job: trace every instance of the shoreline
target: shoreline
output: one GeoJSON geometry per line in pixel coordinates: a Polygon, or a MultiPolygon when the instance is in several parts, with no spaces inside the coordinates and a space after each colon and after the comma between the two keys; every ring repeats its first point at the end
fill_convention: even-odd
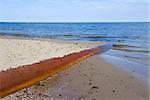
{"type": "Polygon", "coordinates": [[[60,72],[56,74],[52,77],[50,77],[32,86],[19,91],[4,98],[2,98],[2,100],[6,100],[13,99],[11,100],[18,99],[23,99],[27,100],[31,99],[36,100],[42,99],[47,100],[51,99],[56,100],[56,99],[65,100],[76,100],[80,99],[85,100],[93,100],[91,99],[98,100],[100,99],[105,100],[148,100],[149,97],[148,84],[141,80],[137,77],[129,73],[122,69],[120,69],[109,63],[102,58],[98,56],[93,56],[69,68],[62,72],[60,72]]]}
{"type": "MultiPolygon", "coordinates": [[[[144,66],[140,66],[138,67],[136,63],[135,66],[133,62],[134,67],[133,68],[131,63],[127,63],[125,59],[122,57],[115,57],[108,55],[107,56],[107,51],[106,54],[95,56],[93,56],[81,62],[76,64],[69,68],[61,72],[58,72],[52,76],[45,79],[29,87],[23,89],[14,93],[4,97],[2,100],[8,100],[23,99],[28,100],[32,99],[35,100],[42,99],[47,100],[51,99],[70,100],[76,100],[80,99],[87,100],[99,100],[100,97],[103,100],[117,100],[125,100],[123,99],[132,100],[148,100],[149,96],[149,90],[148,81],[147,81],[149,77],[147,72],[143,72],[148,69],[143,68],[142,67],[144,66]],[[146,74],[146,77],[140,75],[143,75],[146,74]],[[143,70],[137,69],[136,70],[137,67],[143,70]],[[123,62],[124,63],[119,63],[119,62],[123,62]],[[142,73],[138,73],[141,72],[142,71],[142,73]]],[[[54,42],[60,43],[63,41],[68,44],[68,41],[60,40],[46,39],[40,38],[40,40],[41,40],[45,41],[50,40],[54,42]]],[[[85,43],[89,45],[90,42],[84,42],[76,41],[77,43],[81,43],[82,45],[85,43]]],[[[17,37],[17,39],[22,39],[26,40],[25,38],[21,38],[17,37]]],[[[8,36],[7,38],[16,38],[14,37],[8,36]]],[[[96,45],[101,42],[92,42],[97,44],[96,45]]],[[[39,40],[39,39],[36,38],[35,40],[39,40]]]]}
{"type": "Polygon", "coordinates": [[[144,64],[137,63],[124,58],[112,56],[110,55],[101,55],[100,57],[104,59],[106,62],[110,63],[116,67],[126,71],[129,73],[134,75],[140,79],[147,81],[149,77],[149,67],[147,66],[142,65],[144,64]],[[113,62],[113,61],[117,61],[118,62],[113,62]]]}

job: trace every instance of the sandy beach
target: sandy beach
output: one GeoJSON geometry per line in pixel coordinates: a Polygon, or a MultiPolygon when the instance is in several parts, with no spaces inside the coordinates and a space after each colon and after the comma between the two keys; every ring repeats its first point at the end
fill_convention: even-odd
{"type": "MultiPolygon", "coordinates": [[[[103,56],[99,55],[98,56],[94,56],[87,59],[81,62],[71,66],[71,67],[54,75],[31,86],[4,97],[0,100],[57,100],[149,100],[148,82],[137,77],[132,73],[128,73],[127,71],[117,67],[111,63],[106,60],[103,56]]],[[[62,43],[62,41],[56,40],[36,40],[12,38],[0,38],[0,44],[1,42],[0,49],[5,48],[5,50],[1,51],[0,59],[1,61],[1,70],[7,70],[14,64],[14,68],[23,64],[30,64],[34,62],[46,59],[48,57],[61,57],[68,54],[81,51],[87,49],[95,47],[101,44],[94,42],[91,46],[89,43],[71,42],[70,43],[66,42],[62,43]],[[17,50],[23,50],[21,52],[30,51],[26,53],[17,52],[13,52],[17,50]],[[53,50],[54,50],[52,54],[47,52],[53,50]],[[62,52],[57,52],[58,47],[60,50],[62,52]],[[6,63],[6,61],[10,61],[10,63],[6,63]],[[10,46],[6,46],[7,43],[10,46]],[[38,49],[40,48],[46,48],[44,49],[38,49]]],[[[116,59],[112,60],[112,62],[116,63],[116,59]]],[[[130,64],[126,66],[131,66],[130,64]]],[[[122,66],[121,64],[118,66],[122,66]]]]}
{"type": "Polygon", "coordinates": [[[32,85],[39,82],[40,81],[45,79],[49,76],[51,76],[56,73],[62,71],[67,68],[74,64],[87,58],[98,53],[102,52],[106,49],[111,48],[111,44],[109,48],[109,44],[101,42],[88,42],[68,41],[59,40],[43,39],[35,39],[31,38],[26,39],[14,37],[2,37],[0,40],[1,45],[0,46],[1,53],[0,58],[1,62],[0,63],[1,68],[0,75],[1,84],[0,89],[0,97],[3,97],[11,93],[13,93],[19,90],[32,85]]]}
{"type": "Polygon", "coordinates": [[[35,63],[52,58],[64,57],[66,55],[75,53],[92,48],[105,44],[101,42],[98,43],[94,42],[87,43],[83,42],[81,42],[65,41],[49,39],[29,39],[13,37],[5,36],[1,36],[0,39],[0,51],[1,49],[0,56],[0,70],[7,70],[11,68],[15,68],[19,66],[28,65],[35,63]]]}
{"type": "Polygon", "coordinates": [[[2,98],[2,100],[23,100],[42,100],[40,99],[47,100],[149,100],[148,83],[141,80],[125,71],[118,68],[117,68],[111,64],[106,62],[103,58],[103,57],[94,56],[90,58],[69,68],[62,72],[56,74],[52,77],[47,78],[47,79],[36,84],[28,88],[27,88],[5,97],[6,98],[2,98]]]}

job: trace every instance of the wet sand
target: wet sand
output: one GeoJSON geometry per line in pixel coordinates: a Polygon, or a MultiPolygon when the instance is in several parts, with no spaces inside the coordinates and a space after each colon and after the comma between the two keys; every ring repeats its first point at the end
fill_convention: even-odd
{"type": "Polygon", "coordinates": [[[103,57],[94,56],[69,68],[62,72],[60,72],[56,74],[52,77],[50,77],[32,86],[19,91],[4,98],[1,99],[4,100],[33,100],[147,100],[149,99],[148,88],[148,84],[145,82],[141,80],[132,74],[129,73],[124,70],[118,68],[107,62],[103,59],[103,57]]]}

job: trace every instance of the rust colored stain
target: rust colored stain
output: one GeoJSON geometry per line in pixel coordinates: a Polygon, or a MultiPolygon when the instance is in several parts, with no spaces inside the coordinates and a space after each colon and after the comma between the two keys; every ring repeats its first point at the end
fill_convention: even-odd
{"type": "Polygon", "coordinates": [[[38,62],[39,63],[33,63],[35,64],[21,66],[14,69],[12,69],[5,71],[0,71],[0,97],[3,97],[9,94],[19,90],[26,87],[30,86],[44,79],[53,74],[62,70],[63,70],[71,65],[84,59],[95,54],[100,53],[109,48],[111,48],[111,46],[107,44],[108,45],[105,45],[91,49],[82,51],[78,53],[70,54],[66,56],[59,58],[54,58],[38,62]]]}

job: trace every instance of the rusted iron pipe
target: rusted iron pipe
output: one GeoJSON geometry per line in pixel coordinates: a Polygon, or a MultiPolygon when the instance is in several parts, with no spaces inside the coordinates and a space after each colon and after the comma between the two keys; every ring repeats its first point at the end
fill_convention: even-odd
{"type": "Polygon", "coordinates": [[[54,58],[42,61],[29,65],[20,66],[16,68],[5,71],[0,71],[0,96],[1,98],[7,95],[17,91],[21,89],[32,85],[50,76],[67,68],[71,65],[83,60],[91,56],[96,54],[101,53],[111,48],[113,46],[110,44],[104,44],[104,45],[94,48],[87,50],[82,51],[77,53],[67,55],[63,57],[59,58],[54,58]]]}

